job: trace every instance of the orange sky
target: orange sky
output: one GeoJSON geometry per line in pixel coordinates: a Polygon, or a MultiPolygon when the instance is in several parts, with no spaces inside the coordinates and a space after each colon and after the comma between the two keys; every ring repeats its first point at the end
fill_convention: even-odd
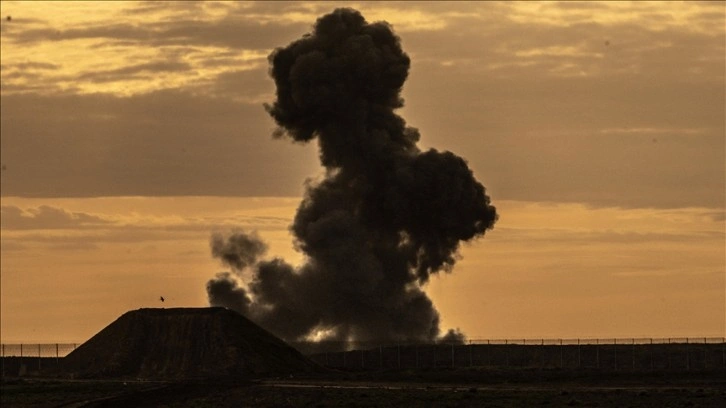
{"type": "MultiPolygon", "coordinates": [[[[426,289],[441,314],[443,329],[458,327],[471,338],[644,337],[726,336],[726,280],[724,98],[726,3],[722,2],[408,3],[349,3],[370,21],[389,20],[413,62],[403,93],[407,104],[398,113],[422,133],[420,147],[449,150],[465,158],[496,204],[501,219],[484,238],[463,246],[454,272],[433,278],[426,289]]],[[[224,268],[209,255],[209,238],[212,231],[255,230],[270,244],[269,254],[300,262],[288,231],[307,178],[321,176],[315,144],[297,145],[270,137],[275,125],[261,105],[274,99],[274,84],[267,74],[267,54],[308,32],[317,17],[336,8],[336,3],[246,3],[1,2],[1,269],[1,342],[82,342],[129,309],[162,306],[156,298],[164,294],[168,306],[206,306],[205,282],[224,268]]]]}

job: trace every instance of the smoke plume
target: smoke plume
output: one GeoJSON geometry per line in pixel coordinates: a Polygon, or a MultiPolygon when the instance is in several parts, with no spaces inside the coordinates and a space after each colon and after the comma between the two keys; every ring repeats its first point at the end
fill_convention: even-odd
{"type": "Polygon", "coordinates": [[[306,255],[304,264],[295,268],[281,259],[261,260],[267,246],[255,236],[239,232],[226,236],[215,234],[211,239],[212,254],[232,269],[232,273],[220,273],[206,285],[210,303],[237,310],[288,342],[311,338],[340,341],[425,341],[462,339],[462,333],[453,330],[441,337],[438,312],[422,288],[432,274],[453,269],[460,242],[483,236],[498,218],[484,187],[474,177],[465,160],[449,151],[418,150],[419,133],[394,112],[404,104],[400,95],[411,61],[401,48],[400,41],[386,22],[367,23],[360,13],[351,9],[338,9],[318,19],[311,33],[270,54],[270,73],[276,84],[276,100],[265,108],[279,126],[274,137],[300,142],[318,140],[321,164],[327,169],[324,180],[309,184],[291,227],[297,248],[306,255]],[[239,283],[242,275],[250,277],[246,284],[239,283]]]}

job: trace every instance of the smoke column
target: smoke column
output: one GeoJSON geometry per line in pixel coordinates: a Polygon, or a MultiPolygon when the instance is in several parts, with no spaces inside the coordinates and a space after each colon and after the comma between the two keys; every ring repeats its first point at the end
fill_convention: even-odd
{"type": "MultiPolygon", "coordinates": [[[[419,133],[393,112],[404,105],[400,93],[409,71],[410,59],[401,49],[400,41],[386,22],[367,23],[360,13],[351,9],[338,9],[318,19],[313,32],[270,54],[270,74],[276,83],[276,100],[265,108],[279,126],[274,137],[305,143],[318,138],[321,164],[327,169],[323,181],[309,183],[291,227],[296,246],[307,256],[304,264],[295,268],[281,259],[260,260],[267,247],[256,236],[239,232],[211,237],[212,254],[233,270],[219,274],[206,285],[210,304],[235,309],[288,342],[309,339],[344,341],[433,341],[441,338],[438,312],[422,288],[432,274],[453,269],[460,242],[474,239],[492,228],[498,216],[484,188],[474,177],[465,160],[448,151],[418,150],[419,133]],[[239,281],[242,275],[249,277],[246,286],[239,281]]],[[[446,339],[461,338],[461,333],[450,331],[446,339]]]]}

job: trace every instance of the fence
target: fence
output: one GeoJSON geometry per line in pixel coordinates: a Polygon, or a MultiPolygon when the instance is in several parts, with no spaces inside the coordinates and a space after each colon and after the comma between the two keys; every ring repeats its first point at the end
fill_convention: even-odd
{"type": "Polygon", "coordinates": [[[9,373],[21,375],[34,372],[41,373],[58,368],[61,359],[72,352],[78,344],[66,343],[40,344],[0,344],[1,372],[3,377],[9,373]]]}
{"type": "MultiPolygon", "coordinates": [[[[321,365],[332,368],[351,370],[367,370],[460,367],[588,369],[613,370],[726,370],[726,337],[715,338],[642,338],[620,339],[542,339],[470,340],[463,344],[452,344],[369,342],[303,342],[291,345],[321,365]]],[[[59,367],[61,359],[76,349],[77,344],[65,343],[49,344],[1,344],[0,348],[3,377],[7,374],[18,375],[49,372],[59,367]]]]}
{"type": "Polygon", "coordinates": [[[726,338],[634,338],[629,339],[560,339],[472,340],[462,344],[386,344],[369,342],[353,344],[333,343],[300,343],[295,346],[321,365],[332,368],[351,370],[372,370],[450,367],[535,368],[618,370],[726,370],[726,338]]]}

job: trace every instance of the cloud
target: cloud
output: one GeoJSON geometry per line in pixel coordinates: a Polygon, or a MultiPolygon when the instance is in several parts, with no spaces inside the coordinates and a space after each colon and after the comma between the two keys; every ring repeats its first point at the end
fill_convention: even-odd
{"type": "Polygon", "coordinates": [[[24,210],[15,206],[2,206],[1,213],[1,224],[3,229],[8,230],[58,229],[78,229],[91,228],[101,226],[108,226],[112,221],[90,214],[79,212],[70,212],[60,208],[45,205],[38,207],[24,210]]]}
{"type": "Polygon", "coordinates": [[[166,62],[154,62],[137,64],[115,69],[105,70],[94,72],[87,72],[77,77],[77,79],[84,80],[88,80],[94,82],[108,82],[128,80],[128,79],[147,78],[162,73],[171,72],[186,71],[192,69],[191,65],[183,62],[172,61],[166,62]]]}
{"type": "Polygon", "coordinates": [[[57,70],[61,68],[61,65],[44,62],[32,61],[26,61],[28,62],[3,64],[1,69],[4,71],[9,70],[21,70],[25,71],[32,70],[57,70]]]}
{"type": "Polygon", "coordinates": [[[244,228],[258,231],[274,242],[279,237],[286,237],[295,207],[290,199],[267,198],[263,199],[199,197],[152,198],[136,197],[57,200],[59,199],[21,199],[12,197],[3,199],[1,219],[3,253],[7,250],[61,249],[88,250],[118,246],[137,248],[144,243],[157,243],[168,245],[177,242],[193,247],[194,243],[202,243],[200,252],[206,260],[208,251],[204,250],[210,231],[244,228]]]}
{"type": "Polygon", "coordinates": [[[280,20],[265,22],[249,18],[235,18],[207,21],[183,18],[164,21],[152,21],[142,24],[122,23],[98,24],[82,27],[75,27],[63,29],[47,28],[37,28],[10,31],[6,34],[8,41],[25,46],[30,46],[35,43],[46,42],[60,42],[78,40],[97,40],[127,42],[138,46],[155,47],[175,45],[218,46],[235,49],[271,49],[281,42],[288,42],[307,27],[298,23],[290,24],[280,20]]]}
{"type": "Polygon", "coordinates": [[[56,95],[52,96],[24,95],[3,96],[1,124],[3,136],[0,156],[7,170],[2,172],[3,196],[76,196],[191,195],[278,196],[299,195],[302,188],[301,174],[313,175],[317,172],[314,149],[288,145],[272,140],[273,123],[262,118],[266,115],[261,105],[242,103],[229,99],[175,91],[162,91],[126,98],[118,98],[107,95],[56,95]]]}
{"type": "MultiPolygon", "coordinates": [[[[704,206],[719,208],[724,205],[724,100],[722,7],[691,3],[660,6],[646,4],[578,3],[522,5],[507,3],[389,3],[384,6],[374,2],[359,5],[369,20],[385,18],[393,22],[413,63],[404,91],[406,106],[400,115],[420,130],[422,145],[467,153],[471,166],[498,199],[579,201],[606,206],[653,207],[704,206]],[[423,19],[441,27],[418,30],[413,22],[423,19]],[[649,24],[652,13],[661,20],[649,24]]],[[[61,21],[44,19],[3,29],[2,108],[2,195],[36,196],[165,195],[300,195],[300,175],[313,176],[318,172],[314,147],[289,146],[269,139],[274,126],[260,106],[272,100],[273,84],[268,75],[267,53],[308,31],[320,12],[335,8],[331,3],[262,3],[193,4],[110,4],[121,11],[99,11],[61,21]]]]}

